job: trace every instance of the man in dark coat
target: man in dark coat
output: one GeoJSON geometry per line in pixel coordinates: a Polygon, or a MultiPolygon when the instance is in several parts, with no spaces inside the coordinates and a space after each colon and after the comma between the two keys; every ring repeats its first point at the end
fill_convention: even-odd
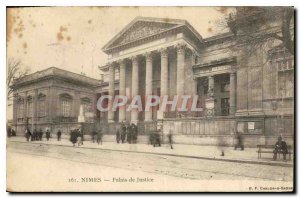
{"type": "Polygon", "coordinates": [[[38,131],[39,140],[42,141],[43,133],[42,129],[40,127],[39,133],[38,131]]]}
{"type": "Polygon", "coordinates": [[[60,128],[57,133],[57,140],[60,141],[61,139],[61,134],[62,134],[60,130],[60,128]]]}
{"type": "Polygon", "coordinates": [[[46,132],[46,138],[48,142],[50,138],[50,132],[48,128],[46,132]]]}
{"type": "Polygon", "coordinates": [[[12,127],[11,132],[12,137],[13,136],[16,136],[16,133],[14,129],[12,127]]]}
{"type": "Polygon", "coordinates": [[[121,129],[121,137],[122,143],[124,143],[126,138],[126,130],[127,126],[126,128],[125,124],[122,124],[121,129]]]}
{"type": "Polygon", "coordinates": [[[32,136],[31,132],[30,131],[28,127],[26,130],[25,136],[28,143],[29,141],[32,136]]]}
{"type": "Polygon", "coordinates": [[[137,143],[137,139],[138,133],[137,127],[133,122],[132,124],[132,139],[133,143],[137,144],[135,143],[137,143]]]}
{"type": "Polygon", "coordinates": [[[96,128],[93,128],[91,135],[93,143],[94,143],[97,137],[97,132],[96,128]]]}
{"type": "Polygon", "coordinates": [[[120,133],[119,129],[117,129],[116,138],[117,143],[119,144],[120,138],[120,133]]]}
{"type": "Polygon", "coordinates": [[[75,146],[77,139],[77,135],[75,130],[71,130],[70,137],[70,141],[72,142],[73,146],[75,146]]]}
{"type": "Polygon", "coordinates": [[[235,150],[239,147],[242,149],[240,150],[244,150],[244,143],[242,133],[238,132],[237,131],[236,138],[237,143],[235,145],[234,151],[235,150]]]}
{"type": "Polygon", "coordinates": [[[102,139],[103,135],[101,129],[99,129],[97,133],[97,140],[98,146],[101,141],[101,146],[102,144],[102,139]]]}
{"type": "Polygon", "coordinates": [[[273,160],[277,160],[277,153],[279,152],[283,154],[283,160],[286,160],[286,155],[288,152],[288,150],[286,142],[282,140],[282,137],[278,137],[278,141],[276,142],[274,152],[273,150],[274,155],[273,156],[273,160]]]}
{"type": "Polygon", "coordinates": [[[38,135],[38,133],[36,129],[34,129],[33,134],[33,139],[34,141],[38,141],[39,140],[38,135]]]}
{"type": "Polygon", "coordinates": [[[130,145],[132,142],[132,138],[133,130],[132,125],[129,125],[128,128],[127,139],[127,141],[130,145]]]}

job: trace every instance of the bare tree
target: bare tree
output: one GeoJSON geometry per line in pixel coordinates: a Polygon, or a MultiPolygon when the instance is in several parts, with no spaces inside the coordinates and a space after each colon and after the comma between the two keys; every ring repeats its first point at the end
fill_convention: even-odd
{"type": "MultiPolygon", "coordinates": [[[[22,77],[28,74],[30,70],[28,67],[22,67],[22,63],[21,60],[13,59],[15,58],[10,58],[7,63],[7,77],[6,81],[7,93],[7,101],[9,101],[11,99],[13,91],[13,86],[12,88],[13,82],[14,80],[22,77]]],[[[9,103],[8,104],[9,106],[9,103]]]]}
{"type": "Polygon", "coordinates": [[[236,8],[236,12],[232,12],[226,17],[224,25],[225,23],[229,28],[235,35],[239,44],[245,43],[250,44],[255,47],[267,41],[275,40],[280,41],[282,45],[288,50],[290,54],[294,55],[294,7],[240,7],[236,8]],[[269,24],[275,20],[279,21],[280,28],[273,27],[269,24]],[[264,30],[262,32],[260,27],[264,27],[264,30]]]}

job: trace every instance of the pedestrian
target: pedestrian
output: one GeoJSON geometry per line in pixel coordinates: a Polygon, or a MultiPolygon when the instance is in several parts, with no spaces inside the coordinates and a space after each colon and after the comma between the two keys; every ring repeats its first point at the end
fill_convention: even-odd
{"type": "Polygon", "coordinates": [[[30,139],[31,139],[32,135],[28,127],[25,131],[25,136],[28,143],[30,139]]]}
{"type": "Polygon", "coordinates": [[[236,142],[234,150],[235,150],[240,147],[242,151],[243,149],[244,151],[244,144],[243,137],[241,132],[237,132],[236,137],[236,142]]]}
{"type": "Polygon", "coordinates": [[[97,137],[97,133],[96,128],[93,128],[91,135],[93,143],[94,143],[97,137]]]}
{"type": "Polygon", "coordinates": [[[119,144],[120,138],[120,134],[119,129],[117,129],[116,138],[117,143],[119,144]]]}
{"type": "Polygon", "coordinates": [[[82,134],[80,129],[75,129],[76,133],[76,141],[78,146],[83,145],[83,134],[82,134]]]}
{"type": "Polygon", "coordinates": [[[132,138],[132,143],[136,144],[137,143],[137,139],[138,133],[137,127],[133,122],[132,124],[132,128],[131,126],[132,130],[131,136],[132,138]]]}
{"type": "Polygon", "coordinates": [[[172,132],[170,129],[168,136],[168,141],[171,149],[173,149],[173,137],[172,132]]]}
{"type": "Polygon", "coordinates": [[[123,124],[122,123],[121,132],[121,137],[122,143],[124,143],[126,138],[126,131],[127,127],[123,124]]]}
{"type": "Polygon", "coordinates": [[[132,132],[133,128],[132,130],[132,125],[130,125],[126,128],[128,128],[127,139],[127,141],[130,145],[132,142],[132,132]]]}
{"type": "Polygon", "coordinates": [[[60,130],[61,129],[58,129],[57,136],[57,140],[60,141],[61,139],[61,134],[62,134],[60,130]]]}
{"type": "Polygon", "coordinates": [[[14,129],[12,127],[11,130],[11,134],[12,136],[16,136],[16,133],[14,129]]]}
{"type": "Polygon", "coordinates": [[[288,152],[288,150],[287,145],[285,141],[283,141],[281,135],[280,137],[279,135],[278,140],[275,145],[275,149],[273,151],[274,155],[273,156],[273,160],[277,160],[277,153],[279,152],[283,154],[283,160],[286,160],[286,155],[288,152]]]}
{"type": "Polygon", "coordinates": [[[37,141],[38,139],[38,134],[36,129],[33,130],[32,141],[37,141]]]}
{"type": "Polygon", "coordinates": [[[48,128],[46,132],[46,138],[48,142],[50,138],[50,132],[48,128]]]}
{"type": "Polygon", "coordinates": [[[38,133],[40,141],[42,141],[43,133],[42,129],[40,127],[40,129],[38,133]]]}
{"type": "Polygon", "coordinates": [[[74,147],[77,140],[77,135],[75,131],[76,130],[71,130],[70,135],[70,140],[72,143],[74,147]]]}
{"type": "Polygon", "coordinates": [[[81,128],[79,128],[78,131],[78,136],[82,137],[81,138],[81,145],[83,145],[84,137],[83,132],[81,128]]]}
{"type": "Polygon", "coordinates": [[[102,144],[102,139],[103,135],[101,129],[99,129],[97,135],[97,140],[98,146],[101,141],[101,146],[102,144]]]}

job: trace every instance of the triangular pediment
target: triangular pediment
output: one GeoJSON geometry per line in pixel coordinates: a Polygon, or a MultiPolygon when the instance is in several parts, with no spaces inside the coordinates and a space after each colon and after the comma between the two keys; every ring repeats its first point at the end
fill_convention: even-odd
{"type": "Polygon", "coordinates": [[[136,23],[135,23],[132,27],[121,35],[119,39],[112,43],[112,46],[121,45],[127,43],[146,37],[162,32],[166,30],[175,26],[176,26],[176,24],[172,24],[153,22],[148,22],[140,21],[136,23]]]}
{"type": "Polygon", "coordinates": [[[141,17],[134,20],[129,24],[117,35],[103,47],[104,51],[119,46],[136,41],[137,40],[144,38],[161,33],[162,32],[184,25],[185,21],[181,20],[160,19],[152,18],[145,18],[141,17]]]}

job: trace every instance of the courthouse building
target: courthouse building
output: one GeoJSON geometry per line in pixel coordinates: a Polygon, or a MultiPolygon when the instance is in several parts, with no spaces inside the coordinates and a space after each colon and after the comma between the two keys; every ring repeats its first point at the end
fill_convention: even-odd
{"type": "MultiPolygon", "coordinates": [[[[103,51],[108,55],[108,63],[100,67],[103,73],[102,80],[97,80],[53,68],[32,74],[15,84],[17,96],[14,105],[14,122],[17,127],[19,123],[28,124],[32,118],[46,120],[55,128],[62,127],[62,123],[54,120],[67,119],[73,124],[78,124],[79,106],[87,103],[90,110],[93,114],[91,123],[103,128],[108,135],[114,135],[120,122],[137,123],[140,130],[140,136],[145,136],[152,130],[162,129],[163,134],[173,133],[175,142],[180,143],[207,145],[233,144],[235,135],[238,131],[244,134],[246,144],[254,146],[258,144],[273,144],[280,134],[292,144],[294,135],[294,57],[277,41],[264,41],[267,47],[254,49],[246,43],[242,44],[237,43],[237,37],[243,30],[243,24],[233,32],[229,32],[204,39],[186,20],[137,17],[103,47],[103,51]],[[168,111],[160,112],[156,108],[148,112],[126,111],[126,108],[121,108],[116,111],[100,112],[96,109],[96,100],[102,95],[122,95],[130,98],[136,95],[146,96],[151,95],[166,96],[198,95],[198,101],[197,106],[204,109],[200,112],[189,111],[185,112],[168,111]],[[32,113],[30,105],[36,106],[32,113]],[[48,112],[44,113],[43,104],[48,112]],[[46,102],[42,103],[44,97],[46,102]]],[[[252,29],[264,35],[267,30],[252,15],[244,20],[253,25],[252,29]]],[[[280,26],[277,17],[268,19],[268,30],[280,32],[280,26]]],[[[259,17],[263,11],[259,10],[253,14],[259,17]]],[[[236,19],[235,23],[242,23],[236,19]]]]}

